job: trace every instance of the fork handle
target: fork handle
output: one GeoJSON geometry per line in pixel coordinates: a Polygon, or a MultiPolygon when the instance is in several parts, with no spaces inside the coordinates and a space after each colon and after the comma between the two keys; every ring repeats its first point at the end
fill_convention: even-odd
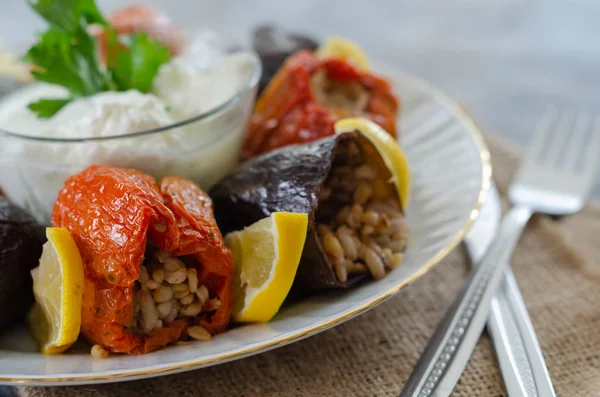
{"type": "Polygon", "coordinates": [[[505,270],[504,280],[492,301],[490,314],[487,325],[487,329],[491,336],[502,372],[507,393],[511,397],[525,396],[530,397],[554,397],[555,393],[552,384],[542,353],[522,297],[512,271],[509,266],[505,270]]]}
{"type": "Polygon", "coordinates": [[[528,208],[516,206],[512,208],[503,219],[497,236],[482,260],[480,265],[472,270],[463,288],[438,327],[402,391],[399,397],[442,397],[449,396],[455,387],[477,343],[487,320],[492,300],[503,278],[504,271],[525,225],[532,215],[532,211],[528,208]]]}

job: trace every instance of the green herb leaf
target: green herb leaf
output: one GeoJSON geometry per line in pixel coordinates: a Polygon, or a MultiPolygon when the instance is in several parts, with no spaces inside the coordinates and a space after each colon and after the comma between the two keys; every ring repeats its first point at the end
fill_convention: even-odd
{"type": "Polygon", "coordinates": [[[152,83],[158,72],[160,66],[169,61],[170,57],[168,48],[164,46],[144,33],[137,33],[130,37],[130,43],[128,47],[118,45],[110,47],[116,48],[116,55],[113,64],[109,69],[113,80],[116,85],[117,90],[122,91],[131,89],[135,89],[143,93],[149,92],[152,88],[152,83]]]}
{"type": "Polygon", "coordinates": [[[92,38],[85,32],[78,31],[73,35],[55,28],[51,28],[39,37],[39,41],[29,50],[24,59],[36,66],[32,74],[36,80],[58,85],[65,87],[72,96],[82,96],[91,95],[108,89],[109,82],[106,73],[101,71],[95,58],[96,46],[92,38]]]}
{"type": "Polygon", "coordinates": [[[48,118],[54,116],[60,109],[73,100],[73,98],[66,98],[64,99],[42,99],[37,102],[29,104],[28,107],[31,110],[36,113],[39,118],[48,118]]]}
{"type": "Polygon", "coordinates": [[[112,90],[121,91],[135,89],[145,93],[151,90],[153,80],[156,76],[161,65],[169,60],[169,49],[142,32],[129,37],[119,37],[99,11],[94,0],[27,0],[30,6],[51,25],[47,31],[40,35],[38,42],[26,53],[25,60],[34,65],[32,74],[35,80],[62,86],[69,91],[69,99],[44,99],[28,107],[40,117],[50,117],[69,102],[83,96],[91,96],[100,92],[112,90]],[[101,65],[98,55],[97,39],[89,34],[88,27],[92,24],[102,25],[108,44],[107,60],[108,66],[101,65]]]}
{"type": "Polygon", "coordinates": [[[82,18],[89,24],[100,24],[106,27],[107,23],[95,4],[94,0],[28,0],[29,5],[45,20],[53,27],[71,33],[73,33],[81,27],[81,22],[82,18]]]}

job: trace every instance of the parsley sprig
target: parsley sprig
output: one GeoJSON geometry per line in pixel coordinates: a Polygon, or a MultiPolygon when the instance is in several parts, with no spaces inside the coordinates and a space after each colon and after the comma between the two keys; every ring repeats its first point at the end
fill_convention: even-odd
{"type": "Polygon", "coordinates": [[[99,10],[93,0],[27,0],[29,4],[49,25],[46,31],[39,35],[38,41],[31,47],[25,56],[25,60],[32,65],[32,75],[36,80],[65,87],[69,94],[67,98],[45,98],[28,106],[40,118],[51,117],[67,104],[75,99],[106,91],[125,91],[133,88],[144,93],[151,91],[153,81],[161,65],[170,60],[169,49],[144,33],[137,33],[128,37],[118,36],[99,10]],[[97,39],[88,32],[91,25],[100,25],[104,30],[108,44],[106,66],[100,62],[97,39]]]}

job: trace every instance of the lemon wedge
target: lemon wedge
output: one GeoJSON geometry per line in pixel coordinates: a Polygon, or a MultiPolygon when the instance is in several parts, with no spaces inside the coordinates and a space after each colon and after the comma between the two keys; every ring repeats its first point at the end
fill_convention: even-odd
{"type": "Polygon", "coordinates": [[[337,134],[356,131],[357,130],[363,134],[376,148],[381,155],[386,165],[392,174],[393,180],[399,195],[402,208],[406,209],[410,200],[410,184],[411,178],[407,158],[395,138],[390,135],[382,128],[377,124],[365,118],[347,118],[339,120],[335,123],[334,128],[337,134]]]}
{"type": "Polygon", "coordinates": [[[33,287],[36,303],[29,314],[28,318],[30,327],[44,354],[55,354],[63,352],[71,346],[77,339],[80,331],[83,282],[83,262],[78,249],[69,231],[63,228],[46,228],[46,234],[48,241],[44,244],[39,266],[32,270],[33,287]]]}
{"type": "Polygon", "coordinates": [[[316,54],[318,57],[323,59],[330,58],[340,58],[352,62],[360,71],[368,71],[370,68],[370,63],[368,57],[360,47],[355,43],[347,39],[335,36],[330,38],[317,49],[316,54]]]}
{"type": "Polygon", "coordinates": [[[232,232],[226,235],[225,243],[232,251],[235,266],[233,320],[240,322],[267,322],[276,314],[291,288],[300,260],[307,232],[308,218],[307,214],[283,212],[277,212],[266,218],[262,219],[240,231],[232,232]]]}

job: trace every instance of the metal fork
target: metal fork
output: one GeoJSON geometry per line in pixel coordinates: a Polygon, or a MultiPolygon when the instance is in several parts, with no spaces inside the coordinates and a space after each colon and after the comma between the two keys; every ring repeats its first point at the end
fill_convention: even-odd
{"type": "MultiPolygon", "coordinates": [[[[399,396],[426,397],[449,396],[457,383],[483,330],[490,308],[491,301],[503,279],[503,274],[518,240],[527,222],[535,212],[557,215],[567,215],[580,211],[589,196],[593,185],[595,173],[600,157],[600,118],[580,114],[574,119],[566,113],[561,115],[552,108],[541,121],[523,162],[509,190],[509,198],[513,206],[503,219],[498,235],[479,265],[471,273],[463,289],[436,331],[399,396]]],[[[555,396],[546,367],[541,359],[541,365],[532,366],[533,376],[541,396],[555,396]]],[[[526,347],[527,354],[541,354],[536,342],[526,347]]]]}

